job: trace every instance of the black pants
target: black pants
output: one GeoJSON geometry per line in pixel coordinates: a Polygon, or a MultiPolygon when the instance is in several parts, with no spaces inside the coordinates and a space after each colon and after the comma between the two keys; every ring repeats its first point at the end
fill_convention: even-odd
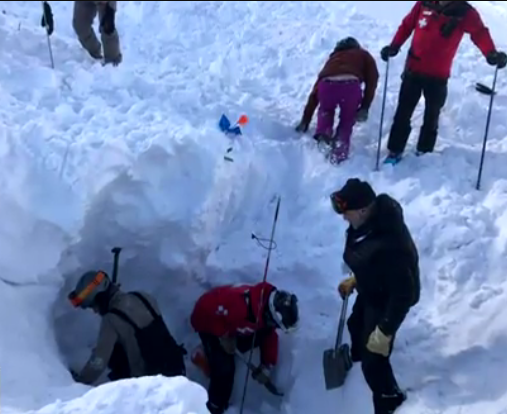
{"type": "Polygon", "coordinates": [[[131,377],[129,361],[125,350],[121,344],[117,342],[114,348],[110,359],[108,363],[108,368],[112,371],[108,374],[108,378],[113,381],[129,378],[131,377]]]}
{"type": "Polygon", "coordinates": [[[387,147],[391,153],[400,154],[404,152],[411,130],[411,119],[417,105],[422,95],[424,95],[425,103],[424,118],[417,145],[417,151],[424,153],[432,152],[435,146],[437,137],[440,113],[447,99],[447,79],[441,79],[431,78],[411,73],[404,73],[402,82],[399,94],[398,103],[390,133],[387,147]]]}
{"type": "MultiPolygon", "coordinates": [[[[199,333],[210,369],[210,379],[208,391],[208,402],[218,408],[217,412],[224,412],[228,407],[234,384],[235,370],[235,359],[234,355],[227,354],[220,344],[219,338],[210,334],[199,333]]],[[[237,338],[237,348],[242,354],[250,350],[252,342],[252,336],[242,336],[237,338]]],[[[265,336],[262,331],[257,334],[254,347],[258,347],[263,341],[265,336]]]]}
{"type": "MultiPolygon", "coordinates": [[[[374,401],[382,395],[391,395],[396,394],[399,390],[390,362],[389,357],[385,357],[381,355],[369,352],[366,347],[369,336],[379,322],[382,317],[382,313],[378,310],[367,306],[363,301],[360,295],[358,295],[347,323],[351,339],[351,350],[352,358],[356,361],[361,361],[363,374],[366,381],[373,394],[374,401]]],[[[390,353],[392,350],[392,345],[395,339],[393,335],[390,353]]]]}

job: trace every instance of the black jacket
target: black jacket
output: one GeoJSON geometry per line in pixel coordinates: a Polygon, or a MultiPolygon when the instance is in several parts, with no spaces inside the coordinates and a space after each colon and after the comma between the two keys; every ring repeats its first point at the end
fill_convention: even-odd
{"type": "Polygon", "coordinates": [[[379,327],[386,335],[393,335],[399,328],[410,308],[418,302],[420,297],[419,261],[417,249],[404,220],[402,208],[398,202],[386,194],[379,194],[376,199],[374,210],[367,222],[358,229],[348,228],[345,248],[343,258],[356,277],[358,294],[366,306],[374,308],[383,314],[379,327]]]}

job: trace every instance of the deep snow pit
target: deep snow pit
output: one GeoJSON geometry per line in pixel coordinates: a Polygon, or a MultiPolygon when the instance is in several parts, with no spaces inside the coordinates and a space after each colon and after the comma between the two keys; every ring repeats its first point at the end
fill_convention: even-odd
{"type": "MultiPolygon", "coordinates": [[[[221,283],[255,283],[261,279],[264,251],[258,248],[258,269],[252,270],[244,268],[224,270],[213,264],[213,255],[221,249],[219,244],[213,249],[200,241],[209,239],[206,235],[206,229],[199,230],[189,222],[175,219],[175,211],[169,207],[164,211],[160,211],[159,196],[155,200],[149,196],[160,195],[152,191],[154,171],[152,166],[149,174],[139,173],[136,178],[127,174],[121,174],[104,187],[88,205],[79,236],[79,241],[65,249],[58,267],[65,281],[54,308],[55,334],[65,365],[77,369],[82,367],[95,343],[98,331],[99,317],[91,312],[73,309],[67,299],[68,292],[73,289],[80,275],[91,269],[102,269],[112,275],[113,258],[111,247],[117,245],[121,246],[118,281],[124,291],[144,290],[156,298],[169,328],[177,341],[184,344],[189,353],[198,343],[198,338],[190,326],[189,319],[193,306],[199,295],[209,288],[221,283]],[[153,214],[159,208],[160,214],[153,214]]],[[[280,398],[260,397],[265,391],[252,381],[246,405],[248,412],[278,413],[282,402],[280,398]]],[[[290,393],[291,369],[291,351],[287,339],[282,337],[280,342],[282,354],[280,360],[281,368],[275,377],[290,393]]],[[[235,405],[240,399],[246,370],[238,363],[236,386],[231,403],[235,405]]],[[[188,378],[207,387],[207,381],[187,358],[188,378]]],[[[146,153],[133,167],[132,171],[143,171],[143,164],[153,165],[151,158],[146,153]]],[[[227,231],[227,223],[211,225],[211,217],[207,217],[206,224],[214,229],[214,237],[222,231],[227,231]]],[[[245,244],[251,244],[252,249],[257,245],[245,236],[245,244]]],[[[178,209],[184,205],[184,203],[173,205],[178,209]]],[[[157,150],[153,147],[148,153],[157,150]]],[[[236,212],[230,219],[234,220],[236,212]]]]}
{"type": "MultiPolygon", "coordinates": [[[[358,365],[354,366],[343,389],[325,392],[322,369],[322,351],[334,344],[340,307],[336,286],[340,282],[345,223],[331,211],[328,195],[353,175],[370,181],[378,192],[386,191],[400,201],[420,252],[422,299],[405,320],[393,353],[393,366],[401,386],[413,388],[398,414],[505,414],[507,407],[506,360],[507,333],[507,253],[507,143],[507,87],[504,70],[499,75],[480,192],[474,190],[489,100],[474,91],[475,82],[492,83],[492,71],[466,35],[456,57],[446,105],[442,113],[436,153],[418,158],[411,156],[414,139],[410,141],[406,159],[395,168],[385,166],[373,173],[386,65],[377,56],[414,2],[291,2],[230,2],[120,2],[117,15],[124,60],[118,68],[96,66],[79,46],[72,28],[72,2],[51,2],[57,26],[51,38],[55,69],[50,68],[45,34],[40,27],[40,4],[29,2],[0,2],[0,283],[0,401],[2,414],[205,414],[206,382],[187,360],[188,379],[141,378],[89,387],[74,383],[67,369],[83,367],[94,345],[100,320],[94,313],[71,308],[66,296],[84,271],[101,268],[111,273],[113,246],[121,246],[119,282],[124,290],[144,290],[156,297],[172,334],[190,350],[199,342],[188,321],[195,300],[208,288],[227,283],[256,283],[262,279],[267,252],[250,237],[269,238],[277,195],[282,198],[268,280],[299,295],[302,327],[294,335],[281,335],[280,366],[274,379],[286,396],[275,398],[250,379],[244,414],[372,414],[371,396],[358,365]],[[301,137],[293,131],[320,67],[338,40],[352,34],[376,57],[381,78],[367,123],[355,127],[350,160],[338,168],[327,164],[308,136],[301,137]],[[223,112],[232,119],[244,113],[251,119],[239,138],[229,140],[216,127],[223,112]],[[228,147],[234,163],[223,162],[228,147]]],[[[474,2],[492,33],[499,49],[507,49],[505,33],[506,2],[474,2]]],[[[390,64],[382,147],[395,109],[407,45],[390,64]]],[[[246,371],[239,363],[229,414],[238,414],[246,371]]],[[[421,104],[415,112],[413,129],[415,138],[424,111],[421,104]]]]}

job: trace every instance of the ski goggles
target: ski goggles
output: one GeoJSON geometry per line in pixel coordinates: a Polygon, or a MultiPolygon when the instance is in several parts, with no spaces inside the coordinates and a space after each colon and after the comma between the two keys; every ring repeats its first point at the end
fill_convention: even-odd
{"type": "Polygon", "coordinates": [[[347,202],[341,197],[340,196],[339,192],[333,192],[330,197],[331,202],[333,209],[337,214],[342,215],[347,211],[347,202]]]}
{"type": "Polygon", "coordinates": [[[93,280],[87,285],[78,294],[75,290],[69,293],[68,298],[71,303],[74,307],[78,307],[82,305],[88,297],[94,290],[98,286],[102,283],[106,276],[104,272],[98,271],[93,280]]]}

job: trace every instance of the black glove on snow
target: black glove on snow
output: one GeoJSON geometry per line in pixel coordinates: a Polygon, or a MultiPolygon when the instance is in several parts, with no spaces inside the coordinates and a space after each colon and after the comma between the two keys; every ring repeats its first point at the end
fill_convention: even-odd
{"type": "Polygon", "coordinates": [[[109,35],[113,34],[116,29],[115,28],[115,10],[111,7],[109,3],[107,3],[105,7],[105,12],[101,22],[101,27],[104,33],[108,35],[109,35]]]}
{"type": "Polygon", "coordinates": [[[302,132],[304,133],[308,131],[309,127],[310,126],[302,121],[296,126],[295,130],[298,132],[302,132]]]}
{"type": "Polygon", "coordinates": [[[504,52],[492,51],[494,52],[489,53],[487,57],[487,62],[492,66],[496,66],[500,69],[506,68],[507,64],[507,54],[504,52]]]}
{"type": "Polygon", "coordinates": [[[384,47],[383,47],[380,54],[381,54],[381,58],[383,61],[387,61],[390,57],[392,57],[396,56],[399,52],[399,48],[391,45],[389,45],[384,47]]]}
{"type": "Polygon", "coordinates": [[[46,28],[48,36],[52,34],[54,30],[54,20],[52,10],[48,2],[44,0],[43,5],[43,13],[41,21],[41,26],[46,28]]]}

